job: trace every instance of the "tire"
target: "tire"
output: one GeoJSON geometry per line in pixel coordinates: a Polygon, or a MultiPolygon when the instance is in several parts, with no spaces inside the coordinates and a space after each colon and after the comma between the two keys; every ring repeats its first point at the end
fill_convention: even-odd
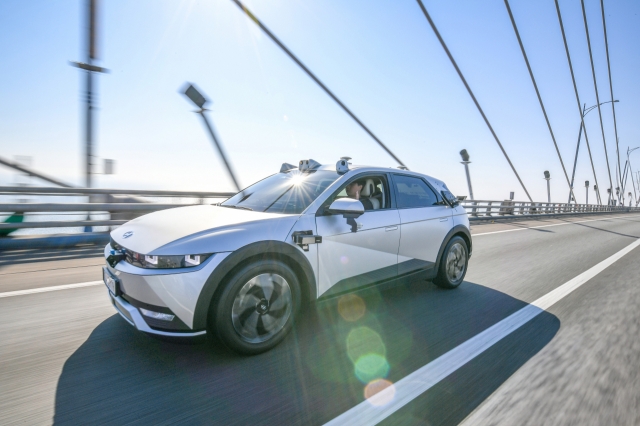
{"type": "Polygon", "coordinates": [[[296,275],[285,263],[275,260],[260,260],[244,266],[229,278],[219,298],[213,303],[210,317],[212,321],[211,327],[222,343],[232,351],[248,355],[254,355],[270,350],[281,342],[291,330],[300,305],[300,287],[296,275]]]}
{"type": "Polygon", "coordinates": [[[442,288],[450,289],[457,288],[463,281],[467,270],[469,257],[467,243],[462,237],[456,236],[450,239],[445,248],[441,257],[437,275],[433,283],[442,288]]]}

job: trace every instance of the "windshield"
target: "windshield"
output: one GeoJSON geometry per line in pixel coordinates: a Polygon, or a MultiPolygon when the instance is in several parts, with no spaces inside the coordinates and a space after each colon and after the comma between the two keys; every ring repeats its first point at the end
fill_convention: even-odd
{"type": "Polygon", "coordinates": [[[300,214],[340,176],[334,171],[314,171],[302,173],[297,170],[293,170],[288,172],[275,174],[245,189],[221,204],[224,207],[231,207],[263,212],[290,214],[300,214]]]}

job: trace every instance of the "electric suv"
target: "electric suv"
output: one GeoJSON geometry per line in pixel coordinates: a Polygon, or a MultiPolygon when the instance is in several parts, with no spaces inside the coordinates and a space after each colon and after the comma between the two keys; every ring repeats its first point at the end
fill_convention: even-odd
{"type": "Polygon", "coordinates": [[[431,280],[440,287],[455,288],[463,282],[472,248],[468,219],[464,209],[442,181],[409,170],[352,165],[346,156],[334,165],[322,165],[312,160],[303,160],[296,166],[285,163],[279,172],[256,183],[218,205],[197,205],[158,211],[132,220],[113,231],[104,252],[107,264],[103,269],[103,277],[112,303],[122,317],[141,332],[187,339],[212,333],[231,350],[246,354],[256,354],[271,349],[285,338],[304,304],[317,299],[392,280],[431,280]]]}

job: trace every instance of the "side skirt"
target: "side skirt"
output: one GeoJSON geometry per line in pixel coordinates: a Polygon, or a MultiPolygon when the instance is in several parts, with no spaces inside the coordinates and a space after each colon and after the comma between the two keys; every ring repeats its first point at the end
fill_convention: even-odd
{"type": "Polygon", "coordinates": [[[318,301],[322,301],[338,297],[347,293],[352,293],[380,285],[392,285],[422,281],[427,281],[433,279],[436,275],[437,271],[434,263],[414,259],[409,261],[403,262],[401,264],[383,268],[376,270],[340,281],[319,297],[318,301]]]}

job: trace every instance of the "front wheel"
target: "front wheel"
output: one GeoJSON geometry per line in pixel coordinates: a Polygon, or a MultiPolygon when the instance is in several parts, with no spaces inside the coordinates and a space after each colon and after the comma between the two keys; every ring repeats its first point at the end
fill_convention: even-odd
{"type": "Polygon", "coordinates": [[[450,289],[458,287],[463,282],[467,269],[469,256],[467,245],[464,239],[458,236],[454,236],[447,244],[441,258],[437,276],[433,282],[440,287],[450,289]]]}
{"type": "Polygon", "coordinates": [[[270,350],[282,341],[291,329],[300,304],[300,288],[295,274],[285,263],[273,260],[264,260],[247,265],[234,274],[228,281],[219,299],[212,307],[213,328],[221,341],[230,349],[239,353],[251,355],[260,353],[270,350]]]}

